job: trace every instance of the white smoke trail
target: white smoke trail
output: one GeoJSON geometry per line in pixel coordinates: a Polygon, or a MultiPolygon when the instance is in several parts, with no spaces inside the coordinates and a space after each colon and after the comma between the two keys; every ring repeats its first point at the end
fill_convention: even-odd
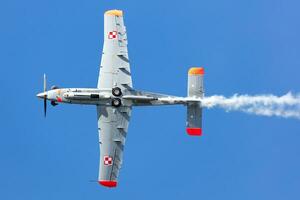
{"type": "Polygon", "coordinates": [[[216,95],[208,97],[205,97],[202,101],[202,106],[207,108],[218,107],[225,109],[227,111],[240,111],[252,114],[267,116],[275,116],[287,118],[295,118],[300,119],[300,94],[295,95],[290,92],[282,96],[266,95],[257,95],[253,96],[245,95],[240,95],[236,94],[231,97],[227,98],[223,96],[216,95]]]}

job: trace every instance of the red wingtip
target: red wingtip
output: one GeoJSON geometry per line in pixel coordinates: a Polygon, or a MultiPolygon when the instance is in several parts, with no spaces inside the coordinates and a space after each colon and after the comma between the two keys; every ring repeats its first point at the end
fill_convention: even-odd
{"type": "Polygon", "coordinates": [[[98,181],[99,184],[104,186],[107,187],[116,187],[117,185],[117,181],[111,181],[105,180],[102,180],[98,181]]]}
{"type": "Polygon", "coordinates": [[[191,128],[187,127],[186,130],[187,133],[192,136],[201,136],[202,134],[202,129],[200,128],[191,128]]]}

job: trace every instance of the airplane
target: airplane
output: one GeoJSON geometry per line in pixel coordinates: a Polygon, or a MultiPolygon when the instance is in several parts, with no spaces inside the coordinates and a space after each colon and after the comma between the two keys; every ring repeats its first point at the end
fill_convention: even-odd
{"type": "Polygon", "coordinates": [[[130,119],[131,115],[131,111],[134,106],[145,106],[176,105],[180,104],[187,107],[186,132],[192,136],[202,136],[202,111],[201,100],[204,96],[203,78],[204,74],[204,67],[193,67],[189,69],[188,74],[187,97],[181,97],[136,90],[133,87],[127,47],[128,43],[126,29],[123,18],[123,11],[119,10],[107,10],[104,15],[104,43],[97,88],[60,88],[53,86],[47,92],[46,85],[46,76],[44,73],[44,91],[36,96],[44,100],[44,114],[46,118],[47,104],[48,99],[53,107],[61,103],[91,105],[95,105],[97,109],[98,127],[100,154],[100,161],[99,168],[98,183],[103,186],[112,188],[117,186],[117,181],[123,158],[123,152],[130,119]]]}

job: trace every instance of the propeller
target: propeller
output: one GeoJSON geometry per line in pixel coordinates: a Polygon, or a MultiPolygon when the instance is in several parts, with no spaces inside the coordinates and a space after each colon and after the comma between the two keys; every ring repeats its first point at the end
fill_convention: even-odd
{"type": "Polygon", "coordinates": [[[44,74],[44,94],[45,92],[44,97],[44,115],[46,118],[47,105],[47,101],[46,86],[46,74],[44,74]]]}
{"type": "MultiPolygon", "coordinates": [[[[43,87],[43,92],[38,94],[37,93],[37,97],[43,99],[44,103],[44,115],[46,118],[47,106],[47,102],[49,91],[47,92],[46,74],[44,74],[43,87]]],[[[54,106],[59,105],[54,101],[56,100],[51,100],[51,105],[54,106]]],[[[52,85],[51,90],[58,89],[58,87],[57,86],[53,86],[52,85]]]]}

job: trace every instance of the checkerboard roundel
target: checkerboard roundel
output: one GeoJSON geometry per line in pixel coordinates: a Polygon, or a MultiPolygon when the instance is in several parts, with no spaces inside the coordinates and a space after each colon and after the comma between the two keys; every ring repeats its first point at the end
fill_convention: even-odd
{"type": "Polygon", "coordinates": [[[113,158],[109,156],[104,156],[104,165],[108,165],[106,166],[112,165],[113,161],[113,158]]]}
{"type": "Polygon", "coordinates": [[[113,39],[117,38],[117,31],[112,31],[108,33],[108,39],[113,39]]]}

